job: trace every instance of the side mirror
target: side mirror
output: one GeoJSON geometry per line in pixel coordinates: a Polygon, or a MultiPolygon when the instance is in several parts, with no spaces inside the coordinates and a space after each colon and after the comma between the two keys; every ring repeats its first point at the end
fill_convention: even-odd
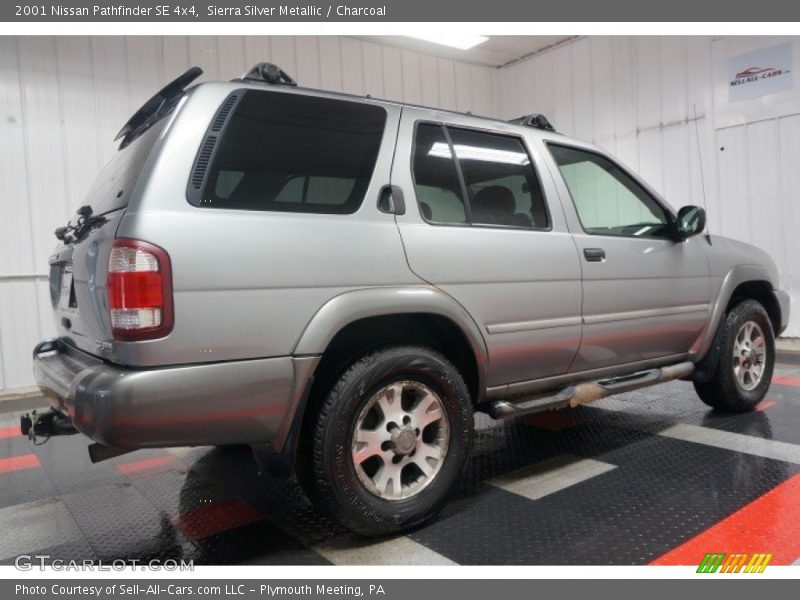
{"type": "Polygon", "coordinates": [[[675,224],[675,230],[676,236],[679,240],[683,240],[698,234],[702,232],[705,228],[706,222],[706,214],[704,208],[698,206],[688,205],[683,207],[679,210],[675,224]]]}

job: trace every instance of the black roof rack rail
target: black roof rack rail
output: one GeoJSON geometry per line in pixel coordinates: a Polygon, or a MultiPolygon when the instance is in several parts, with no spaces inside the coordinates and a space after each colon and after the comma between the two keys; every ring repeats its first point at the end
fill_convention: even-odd
{"type": "Polygon", "coordinates": [[[252,81],[277,85],[279,84],[291,86],[297,86],[297,82],[282,69],[273,63],[262,62],[257,64],[241,77],[232,81],[252,81]]]}
{"type": "Polygon", "coordinates": [[[509,120],[509,123],[527,126],[546,131],[556,132],[556,130],[547,118],[547,117],[542,114],[535,113],[509,120]]]}

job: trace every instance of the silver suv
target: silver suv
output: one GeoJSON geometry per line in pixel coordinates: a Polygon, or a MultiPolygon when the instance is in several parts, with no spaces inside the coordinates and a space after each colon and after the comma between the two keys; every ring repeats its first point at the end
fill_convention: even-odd
{"type": "Polygon", "coordinates": [[[81,432],[93,439],[93,461],[139,448],[250,444],[261,468],[296,472],[308,495],[345,525],[364,534],[384,534],[417,525],[438,512],[469,458],[474,410],[505,418],[568,407],[675,378],[691,379],[701,400],[717,410],[747,411],[760,402],[771,383],[775,336],[787,326],[789,303],[771,258],[752,246],[704,233],[705,210],[689,205],[675,213],[654,190],[600,148],[559,135],[540,114],[509,122],[386,101],[299,88],[277,67],[262,63],[240,79],[189,86],[200,70],[192,69],[152,97],[121,130],[119,151],[100,175],[73,223],[56,231],[62,242],[50,259],[50,289],[60,337],[40,343],[34,351],[35,377],[54,409],[26,424],[41,433],[81,432]]]}

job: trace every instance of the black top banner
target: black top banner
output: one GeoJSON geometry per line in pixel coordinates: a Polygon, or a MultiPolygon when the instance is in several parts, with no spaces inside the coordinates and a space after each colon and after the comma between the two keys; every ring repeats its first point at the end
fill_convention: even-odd
{"type": "Polygon", "coordinates": [[[53,3],[10,0],[0,3],[0,21],[7,22],[333,22],[762,22],[800,22],[800,3],[783,0],[727,0],[671,0],[667,2],[656,0],[397,0],[346,0],[340,3],[331,2],[264,0],[191,0],[152,2],[132,0],[65,0],[53,3]]]}

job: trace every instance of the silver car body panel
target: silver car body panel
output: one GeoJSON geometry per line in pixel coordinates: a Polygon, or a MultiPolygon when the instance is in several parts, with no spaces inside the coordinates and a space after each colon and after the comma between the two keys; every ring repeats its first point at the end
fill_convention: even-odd
{"type": "Polygon", "coordinates": [[[415,130],[419,122],[432,122],[508,134],[522,139],[539,174],[545,196],[549,199],[555,198],[554,185],[532,140],[534,130],[475,119],[468,116],[413,108],[404,109],[398,140],[391,183],[401,187],[408,201],[405,215],[398,215],[397,220],[411,269],[420,277],[451,295],[475,319],[485,336],[489,358],[487,386],[556,375],[567,371],[579,347],[581,334],[581,266],[574,242],[568,232],[563,213],[557,203],[549,206],[552,224],[551,230],[533,230],[487,226],[433,225],[422,220],[416,198],[411,165],[415,130]]]}
{"type": "MultiPolygon", "coordinates": [[[[678,354],[687,350],[703,329],[709,314],[709,267],[702,246],[704,241],[698,236],[678,242],[669,239],[624,237],[589,234],[584,231],[568,188],[546,146],[548,142],[580,148],[608,155],[593,145],[553,137],[540,139],[549,170],[554,176],[558,196],[564,209],[568,226],[581,256],[586,248],[599,248],[605,251],[605,259],[600,262],[582,261],[583,303],[582,307],[583,325],[581,346],[570,370],[578,372],[678,354]]],[[[655,191],[628,169],[620,165],[672,214],[672,209],[655,191]]]]}
{"type": "Polygon", "coordinates": [[[692,346],[691,353],[697,360],[701,360],[710,348],[719,324],[727,306],[736,288],[743,283],[758,281],[767,283],[773,290],[781,311],[781,323],[776,335],[782,332],[788,324],[789,310],[789,299],[787,293],[778,289],[778,275],[776,266],[767,254],[754,246],[719,236],[711,235],[703,238],[707,241],[704,250],[709,259],[710,273],[710,294],[713,301],[708,319],[702,332],[692,346]]]}
{"type": "MultiPolygon", "coordinates": [[[[318,361],[335,335],[350,323],[373,316],[423,313],[446,317],[462,331],[478,364],[479,391],[490,397],[542,391],[584,379],[704,358],[731,294],[740,283],[754,280],[770,282],[781,308],[784,327],[788,317],[788,296],[779,290],[774,262],[754,247],[713,236],[696,236],[683,242],[588,235],[583,232],[567,188],[545,144],[551,140],[603,152],[594,146],[531,128],[463,114],[306,89],[231,82],[202,84],[189,90],[154,144],[124,210],[107,215],[108,221],[76,245],[59,247],[51,259],[56,280],[61,265],[71,265],[78,310],[55,306],[60,338],[58,349],[35,356],[36,379],[55,405],[69,414],[83,432],[104,444],[131,447],[239,443],[268,444],[281,451],[300,417],[318,361]],[[306,94],[380,105],[386,112],[386,124],[374,172],[361,207],[351,215],[307,214],[200,208],[187,202],[186,187],[203,135],[223,100],[241,87],[276,94],[306,94]],[[541,181],[552,223],[549,230],[431,225],[422,219],[416,200],[411,169],[414,126],[422,120],[516,136],[524,142],[541,181]],[[173,331],[162,339],[116,343],[111,336],[105,289],[108,251],[115,237],[131,237],[161,246],[171,258],[175,321],[173,331]],[[381,188],[390,183],[403,189],[406,213],[386,214],[377,208],[381,188]],[[586,263],[582,249],[599,246],[606,250],[606,262],[586,263]]],[[[60,281],[51,281],[55,302],[60,281]]],[[[632,173],[657,199],[657,194],[632,173]]]]}
{"type": "Polygon", "coordinates": [[[110,364],[65,344],[59,344],[57,349],[35,353],[34,370],[40,387],[53,406],[69,416],[78,430],[104,445],[124,448],[259,443],[279,438],[291,406],[294,377],[294,359],[287,357],[169,367],[141,370],[110,364]]]}

